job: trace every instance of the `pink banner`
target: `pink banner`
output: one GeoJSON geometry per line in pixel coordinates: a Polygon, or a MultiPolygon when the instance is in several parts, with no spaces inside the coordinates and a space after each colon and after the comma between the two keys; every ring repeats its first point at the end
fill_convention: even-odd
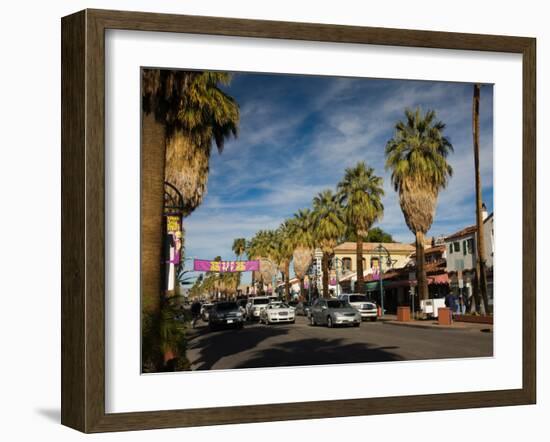
{"type": "Polygon", "coordinates": [[[194,271],[205,271],[225,273],[226,272],[234,272],[255,271],[259,271],[260,269],[259,261],[256,260],[252,261],[217,261],[194,259],[194,271]]]}

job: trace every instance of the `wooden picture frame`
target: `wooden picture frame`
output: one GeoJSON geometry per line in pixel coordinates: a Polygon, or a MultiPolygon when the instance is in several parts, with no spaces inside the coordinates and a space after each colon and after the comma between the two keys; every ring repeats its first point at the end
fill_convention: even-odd
{"type": "Polygon", "coordinates": [[[99,10],[86,10],[62,18],[62,404],[61,419],[63,424],[84,432],[99,432],[300,419],[530,404],[536,401],[536,96],[536,42],[533,38],[298,23],[99,10]],[[523,324],[522,387],[518,389],[293,403],[109,414],[105,412],[105,161],[105,29],[115,29],[315,41],[499,52],[521,54],[523,69],[523,256],[523,324]]]}

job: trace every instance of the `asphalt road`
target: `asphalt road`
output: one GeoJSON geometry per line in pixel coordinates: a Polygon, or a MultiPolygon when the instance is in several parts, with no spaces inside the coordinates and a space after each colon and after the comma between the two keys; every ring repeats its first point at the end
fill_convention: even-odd
{"type": "Polygon", "coordinates": [[[321,326],[311,326],[305,317],[298,317],[295,324],[285,324],[265,325],[256,323],[248,324],[241,330],[228,329],[211,332],[205,323],[200,322],[197,328],[189,332],[189,345],[187,354],[193,370],[226,369],[330,364],[343,363],[372,362],[493,356],[493,334],[481,332],[477,330],[458,330],[426,329],[392,325],[381,322],[363,322],[360,328],[346,327],[329,329],[321,326]]]}

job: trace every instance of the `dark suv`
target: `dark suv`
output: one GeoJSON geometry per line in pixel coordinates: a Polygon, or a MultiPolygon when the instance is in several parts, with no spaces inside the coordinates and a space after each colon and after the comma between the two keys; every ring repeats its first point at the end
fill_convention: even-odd
{"type": "Polygon", "coordinates": [[[243,328],[244,317],[239,305],[235,302],[217,302],[211,309],[209,313],[209,327],[213,330],[224,326],[238,328],[243,328]]]}

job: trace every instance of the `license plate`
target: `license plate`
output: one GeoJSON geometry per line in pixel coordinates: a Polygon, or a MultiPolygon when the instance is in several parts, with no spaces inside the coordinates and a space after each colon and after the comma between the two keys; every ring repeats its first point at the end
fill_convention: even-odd
{"type": "Polygon", "coordinates": [[[229,324],[233,323],[233,320],[232,319],[228,319],[227,322],[229,324]]]}

